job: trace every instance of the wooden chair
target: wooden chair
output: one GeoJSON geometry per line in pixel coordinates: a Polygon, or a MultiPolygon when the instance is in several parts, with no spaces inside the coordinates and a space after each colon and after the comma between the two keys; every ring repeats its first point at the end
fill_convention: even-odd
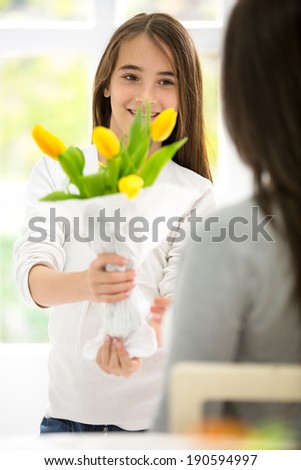
{"type": "Polygon", "coordinates": [[[176,433],[183,432],[191,425],[202,419],[204,404],[209,401],[240,401],[301,402],[301,365],[234,363],[183,362],[175,365],[171,371],[169,387],[169,423],[170,431],[176,433]]]}

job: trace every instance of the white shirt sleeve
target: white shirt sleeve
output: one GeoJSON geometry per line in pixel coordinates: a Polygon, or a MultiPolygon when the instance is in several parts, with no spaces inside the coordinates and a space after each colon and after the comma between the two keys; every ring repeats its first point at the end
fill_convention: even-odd
{"type": "Polygon", "coordinates": [[[38,200],[51,192],[57,189],[55,182],[56,168],[56,163],[51,161],[48,157],[43,157],[34,168],[30,177],[26,194],[25,201],[26,209],[24,221],[20,231],[20,238],[15,242],[14,249],[14,255],[17,284],[26,303],[37,306],[31,296],[28,284],[28,275],[31,268],[37,264],[42,264],[59,271],[63,270],[65,263],[65,253],[63,246],[65,237],[63,224],[59,222],[54,224],[50,219],[49,214],[49,206],[44,205],[38,200]]]}
{"type": "Polygon", "coordinates": [[[190,211],[190,212],[179,225],[178,230],[170,234],[168,240],[169,240],[170,248],[168,254],[167,263],[163,270],[163,276],[161,281],[159,284],[159,292],[161,297],[169,297],[173,296],[175,288],[175,283],[181,254],[187,242],[193,238],[193,234],[196,228],[194,224],[202,221],[204,216],[205,216],[212,212],[215,208],[216,203],[215,201],[215,197],[212,185],[208,183],[208,185],[200,198],[195,202],[190,211]],[[195,216],[192,218],[190,217],[193,210],[195,216]]]}

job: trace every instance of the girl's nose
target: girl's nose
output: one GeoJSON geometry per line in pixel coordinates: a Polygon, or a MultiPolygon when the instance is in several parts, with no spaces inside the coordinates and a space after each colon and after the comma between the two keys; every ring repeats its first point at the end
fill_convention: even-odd
{"type": "Polygon", "coordinates": [[[147,102],[151,105],[156,103],[156,98],[154,92],[150,88],[146,88],[146,87],[142,89],[141,89],[139,93],[137,94],[136,99],[136,103],[140,105],[145,106],[147,102]]]}

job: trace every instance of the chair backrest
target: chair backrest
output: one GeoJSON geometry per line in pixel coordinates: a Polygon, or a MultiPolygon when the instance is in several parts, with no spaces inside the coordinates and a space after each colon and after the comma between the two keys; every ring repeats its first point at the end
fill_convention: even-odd
{"type": "Polygon", "coordinates": [[[209,401],[240,401],[301,402],[301,366],[295,365],[271,364],[257,364],[198,362],[182,362],[174,365],[170,375],[169,390],[169,427],[171,432],[183,432],[191,425],[202,419],[204,404],[209,401]]]}

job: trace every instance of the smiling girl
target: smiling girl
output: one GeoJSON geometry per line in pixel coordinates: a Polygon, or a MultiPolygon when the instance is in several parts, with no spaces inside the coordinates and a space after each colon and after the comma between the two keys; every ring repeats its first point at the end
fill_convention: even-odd
{"type": "MultiPolygon", "coordinates": [[[[49,404],[41,426],[41,432],[76,432],[122,430],[138,431],[149,429],[160,393],[165,351],[160,347],[155,355],[145,359],[129,357],[121,342],[116,338],[108,338],[97,354],[97,364],[83,359],[83,347],[86,341],[94,337],[101,325],[102,302],[116,302],[128,296],[135,283],[150,304],[156,299],[151,310],[160,314],[173,294],[179,258],[184,241],[172,243],[166,240],[152,252],[137,273],[133,271],[109,273],[104,269],[108,263],[123,265],[127,263],[122,257],[109,253],[100,254],[96,259],[88,244],[79,243],[70,232],[68,244],[63,224],[58,231],[55,242],[31,243],[27,240],[31,234],[28,224],[29,218],[42,214],[36,202],[39,198],[63,185],[64,177],[58,165],[48,158],[42,158],[33,170],[27,194],[27,219],[15,248],[17,267],[17,280],[26,302],[43,307],[53,307],[49,327],[51,350],[49,362],[49,404]]],[[[139,107],[145,114],[146,102],[150,103],[152,120],[164,109],[172,107],[178,112],[177,122],[173,132],[163,145],[187,136],[189,141],[164,168],[156,182],[168,182],[196,190],[198,195],[191,203],[191,209],[195,208],[200,216],[214,207],[214,199],[204,137],[201,71],[198,56],[192,41],[184,27],[168,14],[139,14],[121,25],[113,35],[102,57],[96,73],[93,100],[94,126],[100,125],[110,127],[117,135],[126,139],[130,126],[139,107]]],[[[93,145],[84,150],[86,162],[85,173],[95,172],[102,157],[93,145]]],[[[151,153],[161,144],[153,143],[151,153]]]]}

